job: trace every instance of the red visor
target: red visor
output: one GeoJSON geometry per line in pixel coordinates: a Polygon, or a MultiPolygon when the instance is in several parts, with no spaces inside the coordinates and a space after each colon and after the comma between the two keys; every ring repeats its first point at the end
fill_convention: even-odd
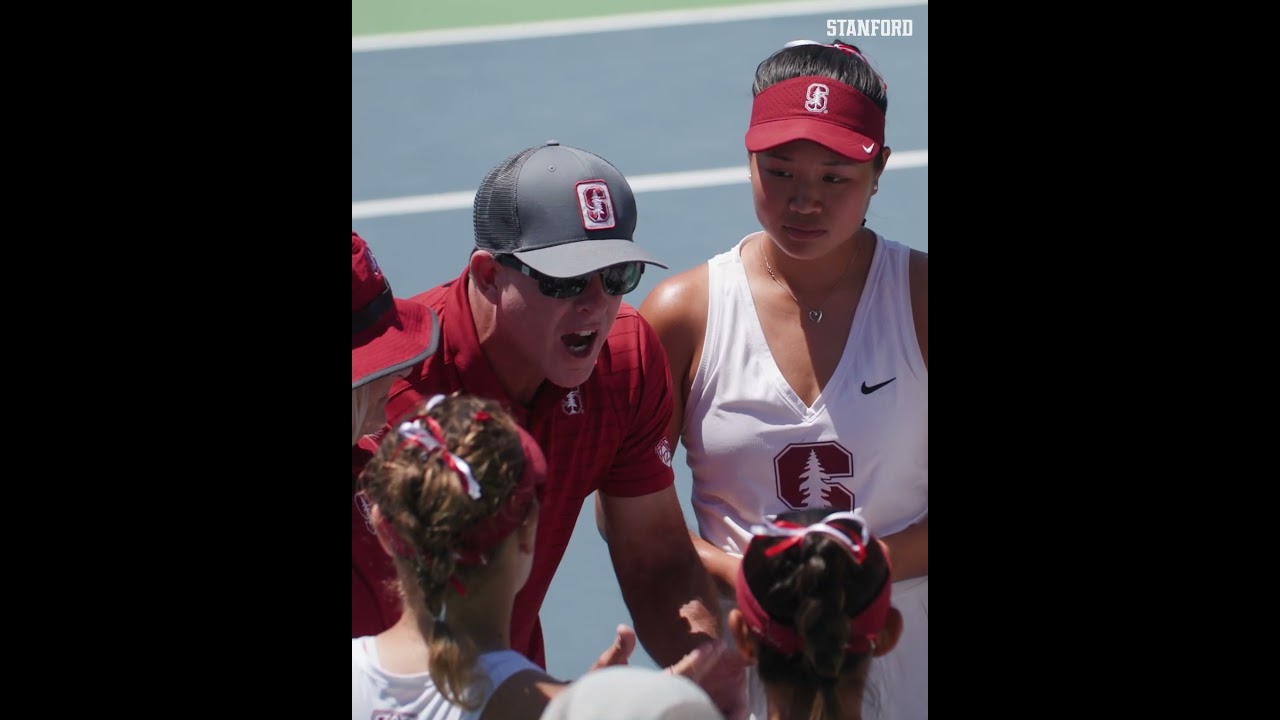
{"type": "MultiPolygon", "coordinates": [[[[768,645],[785,656],[797,655],[804,650],[804,641],[794,628],[771,618],[758,602],[748,586],[742,564],[740,563],[735,586],[737,603],[752,633],[768,645]]],[[[871,651],[872,643],[884,626],[888,615],[892,585],[887,574],[883,587],[869,605],[849,621],[850,636],[845,651],[852,654],[864,654],[871,651]]],[[[887,551],[881,546],[887,561],[887,551]]]]}
{"type": "Polygon", "coordinates": [[[482,519],[463,532],[460,546],[457,552],[458,562],[463,565],[478,565],[483,563],[485,556],[513,531],[524,520],[535,498],[541,494],[542,486],[546,480],[546,460],[538,444],[523,428],[517,426],[525,462],[523,471],[516,485],[494,513],[482,519]]]}
{"type": "Polygon", "coordinates": [[[870,161],[879,154],[884,140],[885,115],[875,103],[853,87],[824,76],[803,76],[777,83],[760,92],[754,99],[749,130],[746,134],[746,148],[752,152],[759,152],[796,140],[813,141],[839,154],[860,162],[870,161]]]}

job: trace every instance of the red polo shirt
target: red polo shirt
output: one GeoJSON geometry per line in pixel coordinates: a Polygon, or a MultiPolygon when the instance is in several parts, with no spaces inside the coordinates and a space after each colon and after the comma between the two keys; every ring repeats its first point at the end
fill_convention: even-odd
{"type": "MultiPolygon", "coordinates": [[[[459,390],[498,400],[538,442],[546,455],[548,480],[541,506],[533,568],[528,581],[516,597],[511,630],[512,648],[546,668],[538,611],[569,542],[585,499],[596,489],[613,496],[630,497],[646,495],[669,487],[675,479],[665,438],[673,407],[668,363],[655,333],[631,306],[623,304],[588,380],[577,389],[560,388],[545,380],[529,408],[512,403],[481,350],[467,297],[467,270],[459,278],[412,298],[436,310],[441,322],[440,349],[393,386],[387,406],[388,419],[400,417],[434,394],[459,390]]],[[[362,585],[376,590],[383,582],[376,574],[395,577],[389,559],[377,544],[360,543],[353,536],[353,568],[362,585]],[[378,557],[367,557],[374,548],[378,557]]],[[[353,575],[353,630],[375,624],[366,597],[357,605],[356,580],[353,575]],[[356,617],[364,606],[364,618],[356,617]]],[[[398,599],[383,597],[395,610],[387,621],[385,606],[381,613],[387,626],[399,616],[398,599]]],[[[357,525],[353,516],[353,535],[369,530],[357,525]]]]}

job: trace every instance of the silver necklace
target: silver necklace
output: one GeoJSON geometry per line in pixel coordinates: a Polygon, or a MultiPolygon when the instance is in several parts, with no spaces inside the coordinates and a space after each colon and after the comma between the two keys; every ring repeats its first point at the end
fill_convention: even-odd
{"type": "MultiPolygon", "coordinates": [[[[800,307],[804,310],[804,305],[794,294],[791,290],[780,282],[773,271],[763,248],[763,244],[766,238],[761,238],[759,247],[767,272],[776,284],[787,292],[800,307]]],[[[823,304],[834,293],[847,273],[858,253],[857,245],[844,270],[824,299],[823,304]]],[[[823,317],[823,311],[819,308],[811,308],[807,313],[810,320],[815,323],[820,323],[823,317]]]]}

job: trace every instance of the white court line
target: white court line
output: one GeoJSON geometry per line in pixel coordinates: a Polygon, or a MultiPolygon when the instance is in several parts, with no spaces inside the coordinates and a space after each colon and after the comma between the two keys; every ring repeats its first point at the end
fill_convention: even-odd
{"type": "MultiPolygon", "coordinates": [[[[452,210],[471,209],[474,197],[474,191],[411,196],[392,199],[352,202],[352,220],[452,210]]],[[[638,193],[729,185],[749,183],[747,166],[681,172],[641,175],[627,178],[634,192],[638,193]]],[[[893,170],[928,166],[928,150],[893,152],[886,170],[893,170]]]]}
{"type": "Polygon", "coordinates": [[[926,0],[823,0],[817,1],[765,4],[626,14],[594,18],[585,18],[402,33],[391,33],[352,37],[352,53],[421,47],[426,47],[642,29],[820,14],[827,14],[834,19],[846,18],[839,13],[859,12],[928,4],[926,0]]]}

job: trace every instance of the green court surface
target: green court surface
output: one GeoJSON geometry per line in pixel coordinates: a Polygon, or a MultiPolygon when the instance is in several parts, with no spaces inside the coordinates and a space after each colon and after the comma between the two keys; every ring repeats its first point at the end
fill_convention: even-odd
{"type": "Polygon", "coordinates": [[[535,3],[524,0],[436,0],[426,3],[422,0],[352,0],[352,36],[465,27],[569,19],[669,10],[687,10],[699,8],[759,4],[778,4],[777,0],[768,3],[746,2],[742,0],[628,0],[624,2],[606,2],[584,3],[577,0],[543,0],[535,3]]]}

